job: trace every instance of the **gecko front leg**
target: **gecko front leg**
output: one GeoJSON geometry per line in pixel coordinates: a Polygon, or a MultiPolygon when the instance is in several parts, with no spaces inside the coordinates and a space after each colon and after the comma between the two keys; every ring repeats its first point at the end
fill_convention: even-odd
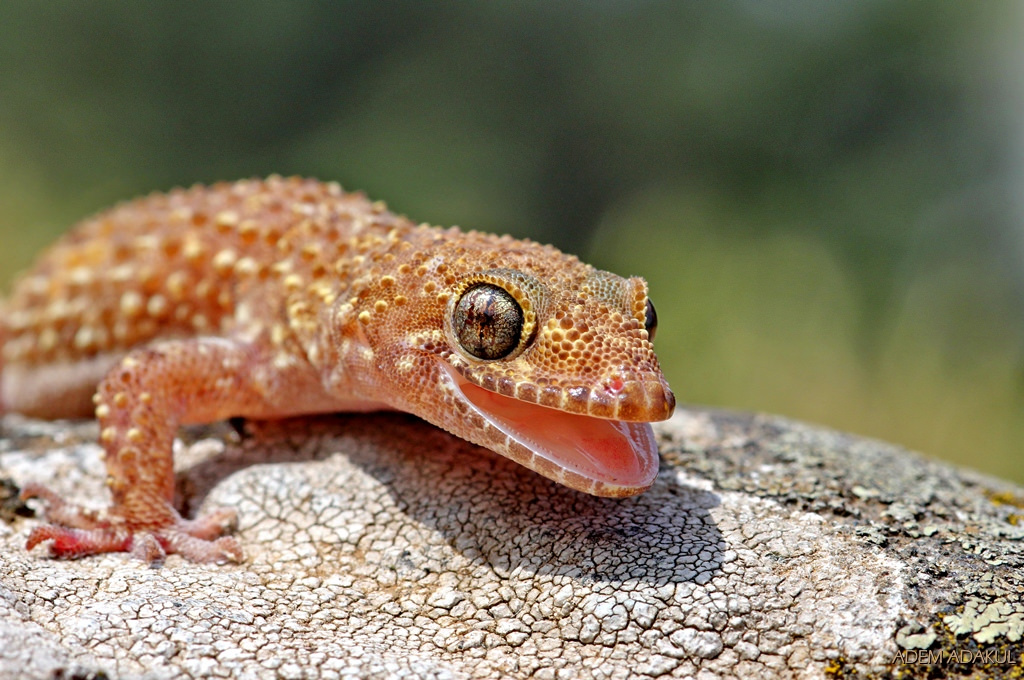
{"type": "MultiPolygon", "coordinates": [[[[295,375],[286,380],[258,344],[220,338],[196,338],[161,342],[132,352],[110,371],[100,384],[95,400],[107,470],[107,482],[113,505],[101,516],[64,503],[57,494],[36,484],[25,487],[23,497],[40,497],[48,502],[46,517],[51,524],[34,529],[28,540],[27,549],[51,539],[51,551],[55,556],[74,557],[97,553],[127,551],[151,563],[161,561],[167,553],[178,553],[195,562],[241,561],[241,548],[235,538],[219,536],[234,523],[234,511],[223,509],[197,520],[184,520],[173,507],[174,483],[172,444],[179,425],[214,421],[236,416],[261,417],[286,414],[278,404],[292,396],[297,388],[304,391],[303,403],[319,392],[310,374],[309,385],[296,384],[295,375]]],[[[306,373],[292,364],[290,372],[306,373]]]]}

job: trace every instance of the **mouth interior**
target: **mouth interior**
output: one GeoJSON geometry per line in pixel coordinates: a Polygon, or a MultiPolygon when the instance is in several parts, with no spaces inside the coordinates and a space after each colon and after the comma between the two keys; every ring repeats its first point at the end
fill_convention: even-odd
{"type": "Polygon", "coordinates": [[[451,368],[448,373],[468,403],[494,426],[539,456],[555,465],[602,484],[615,495],[638,493],[651,485],[658,471],[658,451],[652,428],[648,423],[614,421],[569,413],[504,396],[472,384],[451,368]]]}

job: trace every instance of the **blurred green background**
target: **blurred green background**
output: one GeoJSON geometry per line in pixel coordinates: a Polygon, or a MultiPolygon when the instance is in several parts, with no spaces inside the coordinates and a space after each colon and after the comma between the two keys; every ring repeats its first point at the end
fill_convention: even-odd
{"type": "Polygon", "coordinates": [[[1024,483],[1024,229],[1024,5],[1014,3],[767,2],[728,0],[706,3],[608,0],[496,2],[235,2],[4,0],[0,7],[0,281],[3,287],[42,247],[76,220],[123,198],[178,185],[277,173],[313,175],[364,191],[417,220],[511,233],[553,243],[605,269],[647,277],[661,318],[656,348],[680,401],[775,412],[883,438],[1024,483]]]}

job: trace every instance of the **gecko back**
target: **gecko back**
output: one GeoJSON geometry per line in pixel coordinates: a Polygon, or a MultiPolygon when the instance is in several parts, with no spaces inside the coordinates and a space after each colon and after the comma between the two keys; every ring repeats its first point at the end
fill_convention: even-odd
{"type": "Polygon", "coordinates": [[[306,180],[276,181],[272,178],[157,193],[119,206],[79,223],[40,257],[32,269],[18,278],[8,299],[0,301],[0,408],[42,418],[91,416],[91,397],[102,376],[129,350],[155,340],[197,336],[226,336],[238,331],[238,301],[242,295],[258,295],[262,305],[280,303],[273,286],[265,286],[291,234],[306,217],[317,217],[332,229],[331,239],[345,238],[353,229],[374,227],[359,218],[373,209],[361,194],[344,194],[338,185],[306,180]]]}

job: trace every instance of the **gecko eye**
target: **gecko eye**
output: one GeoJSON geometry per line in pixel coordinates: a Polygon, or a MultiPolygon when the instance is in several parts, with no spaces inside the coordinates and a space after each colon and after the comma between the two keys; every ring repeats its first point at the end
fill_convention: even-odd
{"type": "Polygon", "coordinates": [[[474,357],[487,360],[499,359],[508,355],[519,345],[524,323],[524,312],[513,296],[500,287],[492,284],[482,283],[471,287],[466,290],[455,307],[453,318],[454,333],[462,348],[474,357]]]}
{"type": "Polygon", "coordinates": [[[645,318],[645,327],[648,333],[648,341],[653,342],[657,325],[657,314],[653,303],[648,299],[646,303],[645,318]]]}

